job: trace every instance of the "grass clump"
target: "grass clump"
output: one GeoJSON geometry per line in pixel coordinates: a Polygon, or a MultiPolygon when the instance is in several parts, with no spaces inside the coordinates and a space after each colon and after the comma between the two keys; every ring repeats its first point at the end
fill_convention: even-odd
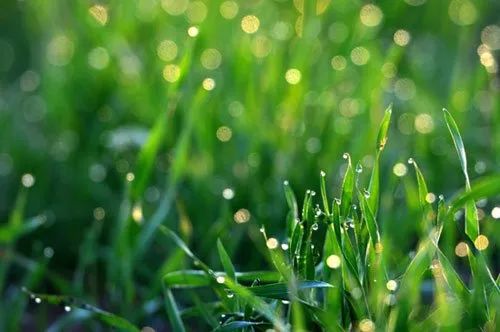
{"type": "MultiPolygon", "coordinates": [[[[498,280],[494,279],[487,263],[488,258],[483,251],[488,245],[488,237],[480,232],[476,204],[478,198],[497,194],[500,187],[500,177],[496,176],[481,179],[472,185],[469,180],[464,145],[457,126],[450,114],[444,109],[444,116],[459,156],[465,179],[465,189],[448,200],[441,195],[436,200],[430,192],[423,173],[414,159],[407,161],[415,170],[419,217],[414,219],[417,242],[412,253],[404,262],[395,263],[391,251],[398,246],[406,244],[395,242],[384,223],[385,213],[378,212],[381,182],[378,164],[387,141],[391,112],[388,108],[382,121],[375,147],[375,158],[368,186],[363,186],[361,167],[353,167],[350,155],[346,153],[341,189],[337,190],[338,198],[333,198],[328,195],[325,171],[320,173],[320,195],[308,189],[303,200],[301,210],[289,181],[284,181],[284,190],[289,212],[280,234],[270,236],[262,225],[260,246],[264,248],[271,270],[238,272],[222,242],[218,239],[216,247],[222,270],[216,271],[196,255],[176,233],[161,224],[157,229],[189,259],[192,268],[168,272],[161,277],[165,309],[172,331],[179,332],[195,329],[219,331],[310,331],[314,330],[335,331],[396,331],[445,329],[450,331],[467,330],[494,331],[497,327],[500,294],[498,280]],[[441,245],[443,231],[455,227],[464,241],[455,249],[456,255],[468,258],[467,271],[457,269],[441,245]],[[465,208],[463,218],[456,214],[465,208]],[[175,293],[183,292],[180,302],[175,293]]],[[[86,310],[107,324],[122,330],[134,331],[139,329],[127,320],[68,297],[35,294],[27,291],[34,300],[63,305],[67,312],[74,308],[86,310]]]]}

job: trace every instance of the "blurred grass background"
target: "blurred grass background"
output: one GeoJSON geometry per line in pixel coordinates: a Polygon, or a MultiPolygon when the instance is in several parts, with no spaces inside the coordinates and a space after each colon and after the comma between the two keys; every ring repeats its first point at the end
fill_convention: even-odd
{"type": "MultiPolygon", "coordinates": [[[[394,111],[389,143],[382,164],[381,220],[384,231],[402,244],[394,252],[394,261],[406,256],[414,245],[416,203],[405,185],[412,187],[412,180],[405,178],[407,158],[417,158],[433,193],[449,196],[464,185],[459,164],[441,116],[441,108],[448,107],[459,124],[466,143],[472,177],[500,171],[500,120],[498,58],[500,48],[499,1],[439,1],[411,0],[399,1],[219,1],[157,0],[119,1],[6,1],[0,7],[0,219],[7,222],[19,193],[28,190],[24,212],[26,218],[38,215],[48,221],[15,244],[14,252],[37,263],[49,255],[51,278],[40,277],[39,288],[83,294],[127,314],[135,311],[132,302],[152,298],[146,283],[158,271],[172,270],[184,264],[172,246],[161,238],[147,243],[140,266],[135,268],[128,280],[136,289],[129,302],[123,302],[110,264],[125,255],[118,246],[124,212],[139,230],[163,207],[159,221],[176,229],[206,261],[217,261],[213,249],[217,237],[223,238],[238,267],[244,270],[266,266],[253,242],[261,224],[277,235],[283,231],[286,209],[281,183],[287,178],[300,197],[306,189],[318,190],[318,171],[325,170],[333,186],[328,189],[337,195],[344,151],[366,169],[370,169],[377,128],[386,107],[392,102],[394,111]],[[150,144],[150,152],[137,156],[153,127],[158,139],[150,144]]],[[[493,255],[500,240],[498,221],[493,220],[498,199],[480,202],[481,227],[489,236],[493,255]]],[[[8,271],[3,294],[15,294],[26,271],[18,267],[8,271]]],[[[443,235],[452,255],[458,240],[452,227],[443,235]]]]}

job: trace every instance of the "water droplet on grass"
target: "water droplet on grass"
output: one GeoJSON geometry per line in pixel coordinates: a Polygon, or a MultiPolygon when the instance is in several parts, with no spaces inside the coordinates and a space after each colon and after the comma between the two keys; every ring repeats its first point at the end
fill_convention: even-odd
{"type": "Polygon", "coordinates": [[[70,306],[64,306],[64,310],[67,312],[70,312],[72,310],[70,306]]]}
{"type": "Polygon", "coordinates": [[[312,226],[312,230],[315,231],[317,231],[319,227],[318,223],[314,223],[312,226]]]}
{"type": "Polygon", "coordinates": [[[36,297],[35,300],[34,298],[35,303],[40,304],[42,302],[41,298],[36,297]]]}
{"type": "Polygon", "coordinates": [[[227,298],[233,298],[234,297],[234,293],[231,293],[231,292],[227,294],[227,298]]]}
{"type": "Polygon", "coordinates": [[[343,154],[343,159],[348,159],[349,157],[349,152],[348,154],[347,152],[343,154]]]}
{"type": "Polygon", "coordinates": [[[321,169],[320,175],[323,177],[327,176],[326,175],[326,173],[322,170],[321,169]]]}
{"type": "Polygon", "coordinates": [[[369,198],[370,196],[370,192],[366,189],[364,189],[363,193],[365,197],[365,198],[369,198]]]}
{"type": "Polygon", "coordinates": [[[362,165],[358,163],[356,166],[356,167],[355,169],[356,173],[360,174],[358,173],[362,173],[363,169],[363,166],[362,165]]]}
{"type": "Polygon", "coordinates": [[[414,163],[414,159],[413,158],[409,158],[408,160],[408,164],[413,164],[414,163]]]}

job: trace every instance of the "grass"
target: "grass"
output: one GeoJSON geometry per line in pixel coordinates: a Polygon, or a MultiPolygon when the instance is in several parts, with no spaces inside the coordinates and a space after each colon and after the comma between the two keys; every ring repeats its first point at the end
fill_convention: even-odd
{"type": "Polygon", "coordinates": [[[0,4],[0,243],[0,330],[139,330],[147,325],[157,330],[350,330],[495,330],[498,326],[498,242],[500,127],[498,88],[498,3],[494,1],[377,1],[372,4],[354,1],[209,1],[163,0],[73,2],[35,0],[0,4]]]}

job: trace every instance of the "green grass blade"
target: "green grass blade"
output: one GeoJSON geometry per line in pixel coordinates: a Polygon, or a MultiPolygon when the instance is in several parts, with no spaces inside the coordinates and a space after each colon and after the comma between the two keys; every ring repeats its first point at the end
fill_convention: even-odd
{"type": "MultiPolygon", "coordinates": [[[[291,292],[289,288],[287,283],[275,283],[266,285],[249,287],[248,289],[257,296],[269,298],[286,300],[290,298],[291,292]]],[[[299,291],[309,289],[325,288],[334,287],[326,282],[318,281],[309,281],[297,281],[294,286],[298,292],[299,291]]]]}
{"type": "Polygon", "coordinates": [[[147,183],[152,172],[156,156],[162,143],[164,140],[166,134],[167,118],[167,112],[162,112],[158,117],[153,127],[150,132],[148,139],[142,147],[138,155],[134,174],[135,176],[134,180],[131,185],[130,191],[132,200],[134,201],[139,200],[147,185],[147,183]]]}
{"type": "MultiPolygon", "coordinates": [[[[465,178],[466,190],[470,190],[471,188],[467,167],[467,161],[464,144],[457,125],[452,116],[446,109],[443,109],[444,117],[456,149],[465,178]]],[[[477,209],[473,200],[468,200],[465,204],[465,231],[471,240],[475,240],[479,234],[479,221],[477,209]]]]}
{"type": "Polygon", "coordinates": [[[330,212],[329,203],[328,197],[326,189],[326,173],[323,171],[321,171],[320,176],[320,188],[321,194],[324,210],[327,216],[330,216],[330,212]]]}
{"type": "Polygon", "coordinates": [[[254,326],[267,325],[269,325],[267,323],[263,322],[241,321],[232,321],[228,323],[221,325],[212,331],[215,332],[226,332],[244,329],[245,328],[250,328],[254,326]]]}
{"type": "Polygon", "coordinates": [[[340,208],[340,214],[341,216],[340,221],[343,218],[347,218],[349,211],[350,211],[353,197],[354,185],[355,177],[353,169],[350,155],[346,152],[343,156],[347,161],[347,167],[343,179],[342,186],[342,190],[340,208]]]}
{"type": "Polygon", "coordinates": [[[124,318],[120,317],[116,315],[93,306],[89,304],[85,303],[78,299],[68,296],[51,295],[34,293],[26,289],[22,289],[33,299],[38,302],[42,303],[46,302],[53,305],[64,306],[65,310],[80,309],[90,312],[94,315],[101,321],[111,327],[113,327],[123,331],[136,332],[141,330],[124,318]]]}
{"type": "Polygon", "coordinates": [[[370,196],[368,199],[369,205],[374,215],[377,215],[380,192],[380,172],[379,167],[381,153],[385,147],[388,137],[388,133],[392,112],[392,104],[386,110],[384,116],[380,125],[377,140],[375,161],[374,162],[368,189],[370,196]]]}
{"type": "Polygon", "coordinates": [[[165,286],[164,290],[165,302],[165,306],[167,313],[171,326],[173,332],[185,332],[184,324],[183,323],[176,303],[171,290],[165,286]]]}
{"type": "Polygon", "coordinates": [[[217,247],[220,259],[225,272],[226,272],[227,276],[236,281],[236,274],[234,266],[222,243],[219,238],[217,241],[217,247]]]}
{"type": "Polygon", "coordinates": [[[381,151],[384,149],[387,142],[388,136],[388,131],[389,129],[392,112],[392,105],[393,104],[389,105],[385,111],[384,116],[381,123],[377,137],[377,142],[376,149],[377,151],[381,151]]]}
{"type": "MultiPolygon", "coordinates": [[[[163,283],[169,288],[185,288],[206,287],[211,285],[214,281],[212,277],[206,274],[206,272],[198,270],[180,270],[167,273],[163,277],[163,283]]],[[[251,272],[236,272],[235,276],[242,285],[251,285],[255,280],[259,280],[262,283],[277,283],[280,279],[280,274],[273,271],[255,271],[251,272]]],[[[214,272],[214,276],[227,276],[227,274],[222,272],[214,272]]]]}

